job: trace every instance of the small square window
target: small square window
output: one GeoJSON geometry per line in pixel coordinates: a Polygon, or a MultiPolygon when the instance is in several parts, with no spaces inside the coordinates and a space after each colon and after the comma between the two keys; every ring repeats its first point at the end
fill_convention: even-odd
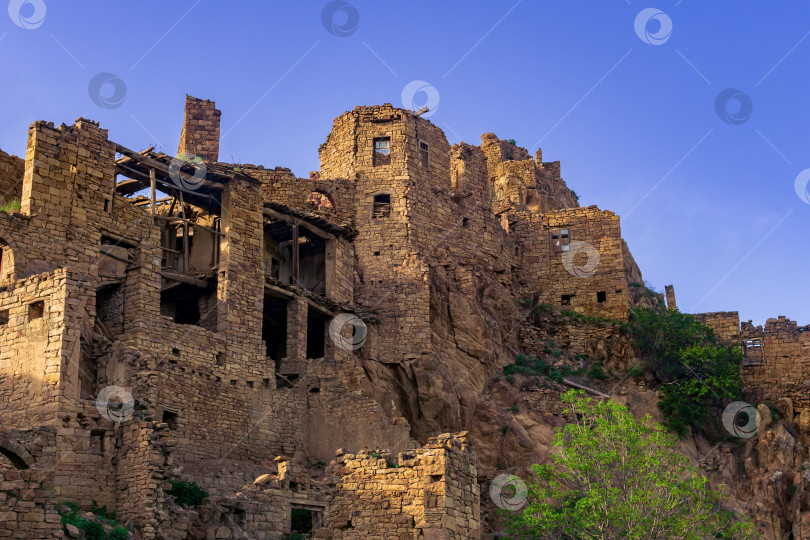
{"type": "Polygon", "coordinates": [[[44,301],[40,301],[29,304],[28,317],[29,322],[39,319],[43,318],[44,314],[44,301]]]}
{"type": "Polygon", "coordinates": [[[596,293],[598,303],[602,303],[606,302],[606,292],[602,291],[596,293]]]}
{"type": "Polygon", "coordinates": [[[758,338],[744,340],[742,341],[744,357],[743,366],[749,366],[760,365],[764,363],[764,353],[762,344],[762,340],[758,338]]]}
{"type": "Polygon", "coordinates": [[[552,244],[554,248],[559,251],[569,251],[570,247],[570,234],[568,228],[561,228],[552,230],[552,244]]]}
{"type": "Polygon", "coordinates": [[[373,157],[373,165],[376,166],[389,165],[391,161],[391,154],[390,137],[383,137],[373,139],[373,148],[374,152],[373,157]]]}
{"type": "Polygon", "coordinates": [[[562,295],[561,298],[561,305],[566,306],[571,305],[571,299],[573,295],[562,295]]]}
{"type": "Polygon", "coordinates": [[[179,413],[172,411],[164,409],[162,416],[162,423],[167,424],[169,429],[176,430],[178,426],[179,413]]]}
{"type": "Polygon", "coordinates": [[[419,163],[421,167],[425,169],[429,169],[429,158],[430,154],[429,144],[419,139],[419,163]]]}
{"type": "Polygon", "coordinates": [[[373,205],[373,213],[372,218],[378,218],[387,217],[390,215],[391,207],[391,198],[390,194],[379,194],[374,196],[373,205]]]}

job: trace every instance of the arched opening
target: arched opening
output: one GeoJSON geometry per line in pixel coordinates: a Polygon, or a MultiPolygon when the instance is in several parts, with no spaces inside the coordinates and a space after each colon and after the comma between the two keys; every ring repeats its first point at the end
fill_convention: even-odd
{"type": "Polygon", "coordinates": [[[333,214],[337,211],[331,195],[321,190],[316,190],[309,194],[306,200],[306,206],[313,211],[333,214]]]}
{"type": "Polygon", "coordinates": [[[540,211],[540,200],[537,194],[537,189],[528,189],[526,197],[526,209],[530,212],[536,213],[540,211]]]}
{"type": "Polygon", "coordinates": [[[0,444],[0,459],[0,473],[2,473],[7,469],[12,467],[16,469],[28,469],[34,462],[33,457],[22,447],[18,444],[5,441],[0,444]],[[10,462],[11,467],[7,466],[10,462]]]}

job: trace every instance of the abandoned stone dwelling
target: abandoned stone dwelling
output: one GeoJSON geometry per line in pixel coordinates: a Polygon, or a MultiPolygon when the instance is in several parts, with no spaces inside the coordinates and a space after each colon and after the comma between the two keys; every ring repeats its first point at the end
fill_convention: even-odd
{"type": "MultiPolygon", "coordinates": [[[[178,159],[151,149],[136,151],[114,141],[97,123],[82,117],[70,126],[41,121],[30,126],[25,160],[0,152],[0,194],[20,198],[20,210],[0,213],[0,461],[0,538],[62,537],[56,501],[105,504],[149,538],[279,538],[290,531],[292,520],[310,519],[314,536],[326,538],[480,538],[481,466],[468,433],[482,389],[525,337],[518,299],[626,321],[629,308],[651,299],[638,293],[642,276],[621,236],[619,216],[592,206],[583,209],[560,177],[560,166],[487,132],[479,145],[449,145],[442,131],[419,114],[387,105],[356,108],[337,117],[320,151],[320,171],[298,179],[288,169],[218,162],[220,113],[211,101],[187,97],[178,159]],[[203,520],[167,503],[167,479],[194,480],[223,501],[203,520]],[[127,393],[117,417],[99,407],[99,394],[112,387],[127,393]]],[[[769,349],[776,363],[808,352],[808,335],[784,319],[757,330],[711,313],[708,322],[735,326],[728,339],[760,340],[763,361],[751,361],[754,385],[771,378],[769,349]]],[[[572,330],[571,346],[588,353],[601,336],[572,330]]],[[[794,366],[805,386],[792,389],[806,397],[810,368],[806,362],[794,366]]]]}

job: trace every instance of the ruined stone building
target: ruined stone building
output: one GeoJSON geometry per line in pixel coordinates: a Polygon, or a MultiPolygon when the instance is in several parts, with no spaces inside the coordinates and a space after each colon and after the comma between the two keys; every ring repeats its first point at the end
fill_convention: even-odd
{"type": "MultiPolygon", "coordinates": [[[[339,116],[319,150],[320,171],[298,179],[288,169],[218,162],[220,113],[210,101],[187,97],[178,158],[148,149],[136,152],[115,141],[96,123],[83,117],[70,126],[41,121],[30,126],[25,160],[0,152],[0,191],[5,201],[19,197],[20,209],[0,213],[0,454],[0,517],[0,538],[62,538],[54,503],[68,499],[86,507],[93,501],[115,509],[121,521],[134,523],[147,538],[241,538],[280,538],[304,514],[318,538],[479,538],[485,530],[480,513],[481,485],[493,472],[482,433],[466,433],[481,413],[483,391],[493,376],[520,351],[537,346],[530,327],[532,310],[542,304],[610,320],[626,320],[630,308],[664,301],[643,291],[641,273],[621,235],[619,215],[594,207],[583,208],[561,178],[560,166],[487,132],[479,145],[450,145],[440,129],[416,113],[387,105],[356,108],[339,116]],[[196,480],[220,503],[194,515],[169,502],[167,479],[196,480]]],[[[789,391],[807,398],[809,334],[783,318],[759,329],[731,322],[728,339],[744,340],[752,387],[767,392],[767,381],[790,377],[789,391]]],[[[609,329],[584,330],[574,325],[566,330],[571,349],[594,355],[611,336],[609,329]]]]}

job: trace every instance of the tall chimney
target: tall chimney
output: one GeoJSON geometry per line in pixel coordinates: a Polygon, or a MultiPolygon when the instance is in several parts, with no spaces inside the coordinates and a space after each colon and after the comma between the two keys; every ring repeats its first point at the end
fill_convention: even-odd
{"type": "Polygon", "coordinates": [[[183,127],[178,150],[178,154],[185,154],[187,160],[192,156],[201,157],[204,161],[213,162],[218,161],[220,130],[220,121],[221,111],[215,108],[215,102],[208,100],[203,100],[187,95],[186,97],[183,127]]]}
{"type": "Polygon", "coordinates": [[[674,285],[666,285],[665,288],[666,301],[668,309],[677,309],[675,296],[674,289],[674,285]]]}

